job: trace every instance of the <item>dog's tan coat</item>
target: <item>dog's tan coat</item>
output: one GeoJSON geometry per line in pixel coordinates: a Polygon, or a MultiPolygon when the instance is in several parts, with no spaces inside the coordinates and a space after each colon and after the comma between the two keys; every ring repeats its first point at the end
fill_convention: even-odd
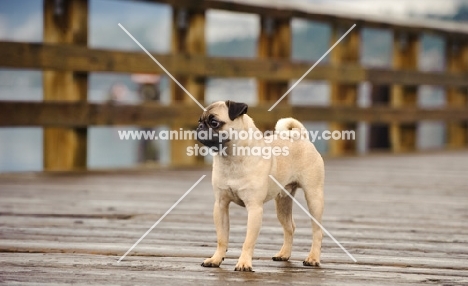
{"type": "MultiPolygon", "coordinates": [[[[255,244],[261,228],[263,209],[263,204],[274,198],[276,203],[277,216],[284,230],[284,242],[280,251],[274,256],[272,260],[287,261],[291,255],[292,244],[295,225],[292,216],[292,201],[269,176],[270,174],[294,196],[297,186],[303,189],[310,213],[321,223],[324,203],[323,193],[324,181],[324,164],[321,156],[310,141],[306,139],[284,140],[276,140],[269,144],[262,140],[249,139],[245,140],[234,139],[226,143],[228,156],[215,156],[213,160],[212,182],[215,196],[215,201],[213,214],[217,235],[217,248],[213,256],[205,260],[202,265],[208,267],[218,267],[222,262],[228,248],[229,232],[229,204],[233,202],[246,207],[248,213],[247,232],[241,255],[235,268],[239,271],[252,271],[252,258],[255,244]],[[232,150],[234,146],[286,147],[290,150],[288,156],[273,156],[269,159],[265,159],[260,156],[232,156],[232,150]]],[[[228,105],[224,102],[215,102],[207,108],[207,112],[214,115],[219,120],[225,122],[222,130],[232,129],[237,131],[253,129],[258,130],[253,121],[246,113],[232,120],[228,117],[228,105]]],[[[312,222],[313,235],[311,250],[303,265],[318,266],[320,262],[322,231],[318,225],[312,222]]],[[[276,127],[277,131],[282,131],[293,128],[305,128],[297,120],[289,118],[280,120],[276,127]]]]}

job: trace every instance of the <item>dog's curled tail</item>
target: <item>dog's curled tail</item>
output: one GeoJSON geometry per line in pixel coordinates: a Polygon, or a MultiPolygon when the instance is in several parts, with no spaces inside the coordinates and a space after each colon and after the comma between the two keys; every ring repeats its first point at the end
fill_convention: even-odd
{"type": "Polygon", "coordinates": [[[283,118],[281,119],[276,123],[275,130],[277,133],[284,132],[289,132],[289,137],[294,138],[298,136],[299,134],[300,138],[305,139],[309,139],[309,135],[303,124],[297,120],[293,118],[289,117],[290,118],[283,118]]]}

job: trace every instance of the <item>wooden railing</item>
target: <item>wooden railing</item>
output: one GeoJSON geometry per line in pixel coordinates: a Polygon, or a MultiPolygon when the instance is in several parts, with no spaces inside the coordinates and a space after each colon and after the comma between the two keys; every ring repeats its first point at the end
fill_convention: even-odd
{"type": "MultiPolygon", "coordinates": [[[[257,5],[244,1],[185,0],[155,0],[150,2],[169,4],[173,9],[172,42],[171,54],[154,55],[199,101],[204,102],[205,82],[208,77],[257,78],[259,105],[249,110],[255,120],[263,129],[271,128],[280,117],[292,116],[304,121],[329,121],[333,130],[356,129],[357,122],[363,121],[375,124],[388,135],[390,149],[395,152],[412,151],[416,149],[416,131],[418,122],[424,120],[439,120],[447,123],[446,148],[460,148],[468,146],[468,25],[433,22],[395,21],[332,13],[316,7],[280,7],[267,3],[257,5]],[[331,105],[327,107],[308,107],[288,106],[285,100],[271,112],[266,111],[288,88],[288,80],[300,78],[314,63],[291,61],[292,30],[291,23],[293,17],[329,23],[332,27],[332,44],[353,24],[358,25],[331,53],[330,62],[318,65],[305,79],[329,81],[331,88],[331,105]],[[250,59],[206,57],[205,12],[209,9],[219,9],[260,15],[260,33],[258,43],[258,57],[250,59]],[[390,69],[364,67],[360,62],[361,30],[366,27],[383,28],[393,32],[393,63],[390,69]],[[417,62],[422,33],[437,34],[445,40],[447,69],[442,72],[419,72],[417,62]],[[434,85],[446,87],[447,107],[436,109],[422,109],[417,106],[417,89],[419,85],[434,85]],[[383,106],[357,107],[358,84],[365,81],[384,88],[388,94],[383,106]],[[184,27],[177,21],[180,17],[186,17],[184,27]]],[[[193,128],[201,111],[175,84],[171,85],[172,105],[144,104],[140,106],[101,104],[91,104],[87,102],[88,72],[101,72],[163,74],[162,70],[143,52],[129,52],[88,48],[88,0],[63,1],[62,14],[57,14],[56,0],[44,0],[44,43],[0,42],[0,68],[37,69],[43,71],[44,102],[0,102],[0,127],[13,126],[44,126],[44,168],[50,170],[66,170],[86,167],[87,127],[97,125],[132,125],[151,126],[168,123],[173,128],[193,128]]],[[[180,151],[194,142],[174,141],[172,147],[172,163],[176,165],[194,164],[197,158],[184,156],[180,151]]],[[[330,141],[330,151],[333,156],[355,152],[356,146],[353,142],[330,141]]]]}

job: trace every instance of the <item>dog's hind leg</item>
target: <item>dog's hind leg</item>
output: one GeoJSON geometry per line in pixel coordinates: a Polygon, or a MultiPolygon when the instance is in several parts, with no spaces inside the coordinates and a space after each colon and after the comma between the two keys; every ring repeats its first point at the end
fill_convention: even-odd
{"type": "MultiPolygon", "coordinates": [[[[293,236],[295,229],[295,224],[292,215],[292,209],[293,201],[288,195],[283,194],[276,197],[275,201],[276,205],[277,217],[283,228],[284,234],[284,240],[283,245],[280,251],[274,256],[271,258],[275,261],[286,261],[290,259],[291,253],[293,240],[293,236]]],[[[286,186],[287,192],[288,190],[293,197],[297,188],[297,184],[292,186],[286,186]]]]}
{"type": "MultiPolygon", "coordinates": [[[[324,205],[324,198],[323,194],[324,182],[324,167],[322,158],[319,158],[305,175],[308,176],[302,178],[299,183],[301,188],[303,189],[310,214],[321,224],[324,205]]],[[[321,247],[323,234],[322,230],[318,224],[312,221],[312,243],[311,250],[307,258],[304,260],[303,265],[308,266],[319,266],[320,264],[321,247]]]]}

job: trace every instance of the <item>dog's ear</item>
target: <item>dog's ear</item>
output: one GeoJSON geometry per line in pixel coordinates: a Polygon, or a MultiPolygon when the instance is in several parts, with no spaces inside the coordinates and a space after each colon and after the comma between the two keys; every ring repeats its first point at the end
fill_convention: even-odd
{"type": "Polygon", "coordinates": [[[242,115],[247,113],[248,107],[248,105],[244,103],[239,103],[232,101],[228,100],[225,102],[228,108],[228,114],[230,119],[233,120],[242,115]]]}

